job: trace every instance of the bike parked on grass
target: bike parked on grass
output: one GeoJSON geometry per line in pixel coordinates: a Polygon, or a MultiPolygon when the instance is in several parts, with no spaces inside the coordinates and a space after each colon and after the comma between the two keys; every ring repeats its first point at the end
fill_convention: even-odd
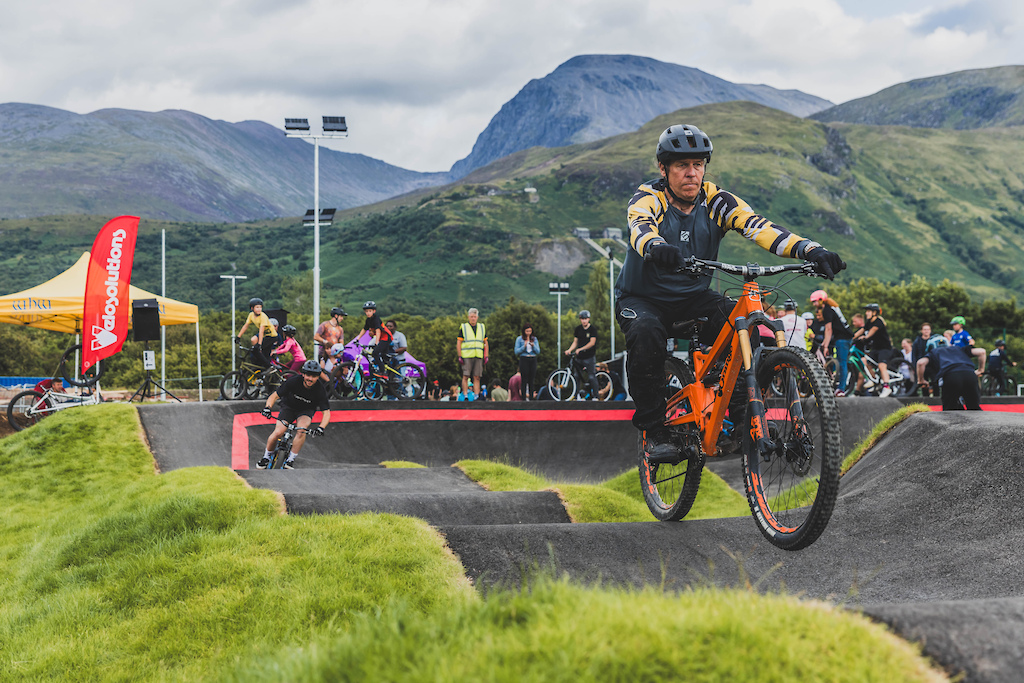
{"type": "Polygon", "coordinates": [[[16,431],[20,431],[59,411],[69,408],[90,405],[98,405],[102,400],[99,390],[84,388],[80,394],[71,394],[49,388],[41,390],[37,389],[23,391],[15,395],[7,405],[7,417],[9,425],[16,431]]]}
{"type": "Polygon", "coordinates": [[[569,358],[569,364],[566,368],[556,369],[548,378],[548,390],[555,401],[593,400],[608,401],[614,396],[611,391],[612,381],[610,374],[601,370],[596,371],[597,385],[596,391],[593,387],[587,389],[588,379],[586,367],[574,352],[569,358]]]}
{"type": "Polygon", "coordinates": [[[717,339],[709,349],[698,342],[699,332],[706,318],[673,325],[673,336],[691,336],[691,351],[687,362],[670,356],[665,365],[667,404],[665,424],[670,428],[679,448],[679,458],[669,462],[652,462],[646,455],[643,431],[638,440],[640,484],[649,509],[660,520],[680,520],[689,512],[698,490],[705,459],[718,454],[718,441],[735,386],[746,396],[745,415],[734,431],[740,439],[746,497],[758,528],[771,544],[787,550],[799,550],[813,543],[827,527],[838,493],[842,457],[839,413],[834,393],[822,366],[804,349],[787,346],[781,321],[770,320],[763,311],[764,293],[780,288],[761,288],[755,278],[791,272],[811,276],[816,275],[813,263],[771,266],[733,265],[689,257],[681,270],[698,275],[717,271],[723,279],[742,280],[742,293],[717,339]],[[748,332],[763,324],[775,331],[777,347],[760,346],[760,335],[748,332]]]}

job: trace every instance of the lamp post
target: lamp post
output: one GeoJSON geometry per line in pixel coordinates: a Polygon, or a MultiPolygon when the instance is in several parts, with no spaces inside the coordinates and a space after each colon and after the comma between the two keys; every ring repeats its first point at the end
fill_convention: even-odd
{"type": "Polygon", "coordinates": [[[549,294],[557,295],[557,324],[556,322],[558,354],[557,352],[558,369],[561,369],[561,360],[562,356],[561,349],[561,299],[563,295],[567,295],[569,291],[569,283],[565,282],[549,282],[549,294]]]}
{"type": "Polygon", "coordinates": [[[311,133],[308,119],[286,118],[285,123],[286,137],[313,139],[314,143],[314,207],[313,212],[314,242],[313,295],[313,323],[314,335],[320,319],[319,305],[320,293],[320,239],[319,230],[321,223],[321,213],[319,205],[319,142],[321,138],[333,139],[349,137],[345,116],[322,116],[322,133],[318,134],[311,133]]]}
{"type": "Polygon", "coordinates": [[[236,280],[241,279],[247,279],[247,276],[229,275],[220,275],[221,279],[231,279],[231,293],[232,333],[232,372],[236,370],[235,355],[235,345],[234,345],[236,334],[235,308],[236,300],[235,289],[236,291],[236,280]]]}

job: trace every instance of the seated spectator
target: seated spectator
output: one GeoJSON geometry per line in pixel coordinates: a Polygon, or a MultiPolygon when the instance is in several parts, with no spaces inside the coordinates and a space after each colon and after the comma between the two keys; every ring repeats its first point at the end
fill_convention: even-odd
{"type": "Polygon", "coordinates": [[[505,402],[509,401],[509,392],[505,389],[501,387],[500,381],[494,380],[491,385],[491,389],[490,393],[492,401],[501,402],[505,402]]]}
{"type": "Polygon", "coordinates": [[[626,400],[626,393],[620,375],[616,372],[608,367],[607,363],[602,362],[597,364],[597,370],[608,373],[612,381],[611,386],[607,386],[600,390],[600,400],[626,400]],[[609,392],[612,394],[608,397],[609,392]]]}
{"type": "Polygon", "coordinates": [[[508,381],[508,389],[511,401],[521,401],[523,398],[521,393],[522,389],[522,378],[521,374],[518,370],[508,381]]]}

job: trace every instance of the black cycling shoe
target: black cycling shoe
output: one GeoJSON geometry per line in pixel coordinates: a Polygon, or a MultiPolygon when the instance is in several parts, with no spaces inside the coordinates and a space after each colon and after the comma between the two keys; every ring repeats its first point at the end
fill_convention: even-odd
{"type": "Polygon", "coordinates": [[[256,467],[258,469],[267,469],[270,463],[270,458],[265,455],[257,462],[256,467]]]}
{"type": "Polygon", "coordinates": [[[644,455],[650,463],[661,464],[679,464],[684,458],[678,444],[671,431],[665,427],[660,427],[642,431],[644,455]]]}

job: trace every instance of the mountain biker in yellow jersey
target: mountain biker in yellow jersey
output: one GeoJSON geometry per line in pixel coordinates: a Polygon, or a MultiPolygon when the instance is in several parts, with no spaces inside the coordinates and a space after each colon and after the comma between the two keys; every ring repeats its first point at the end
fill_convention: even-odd
{"type": "Polygon", "coordinates": [[[256,325],[257,331],[257,340],[263,365],[267,366],[271,364],[269,359],[271,350],[276,347],[279,339],[275,326],[271,325],[270,319],[263,311],[264,301],[257,296],[249,300],[250,312],[237,336],[240,340],[250,324],[256,325]]]}
{"type": "MultiPolygon", "coordinates": [[[[642,184],[629,202],[630,247],[615,287],[617,320],[625,336],[627,349],[627,376],[636,407],[632,422],[643,434],[645,454],[655,459],[670,459],[679,452],[670,430],[663,426],[666,406],[664,367],[668,330],[674,322],[707,317],[699,338],[705,345],[714,343],[736,301],[710,290],[711,275],[695,275],[677,271],[686,256],[717,260],[720,242],[729,230],[735,230],[765,249],[780,256],[804,259],[814,263],[818,272],[831,279],[847,265],[838,255],[754,213],[743,200],[707,181],[704,176],[714,148],[708,136],[694,125],[674,125],[662,132],[655,152],[662,177],[642,184]]],[[[746,397],[735,392],[732,399],[740,412],[746,397]]]]}

